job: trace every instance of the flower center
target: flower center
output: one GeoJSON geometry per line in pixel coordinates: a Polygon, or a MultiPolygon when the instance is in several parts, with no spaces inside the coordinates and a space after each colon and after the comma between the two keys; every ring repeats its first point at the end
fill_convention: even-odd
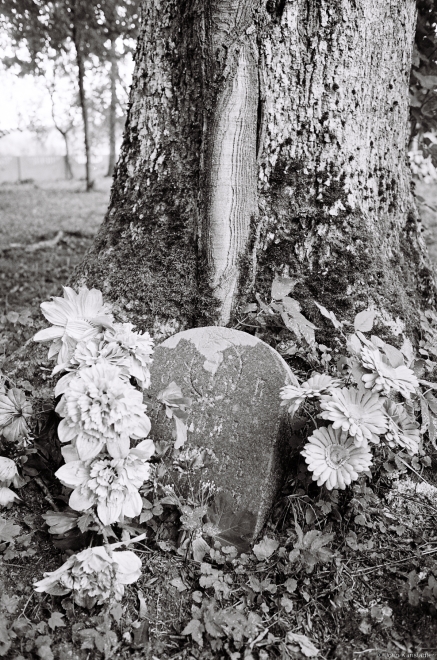
{"type": "Polygon", "coordinates": [[[347,461],[349,457],[349,451],[341,445],[336,444],[328,447],[327,449],[326,462],[329,467],[333,469],[337,469],[343,465],[347,461]]]}

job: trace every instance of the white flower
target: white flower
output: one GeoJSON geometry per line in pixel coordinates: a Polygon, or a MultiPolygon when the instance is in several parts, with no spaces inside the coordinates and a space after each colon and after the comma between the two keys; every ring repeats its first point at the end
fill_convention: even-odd
{"type": "Polygon", "coordinates": [[[103,302],[102,293],[94,288],[90,290],[86,287],[80,288],[78,294],[71,287],[63,287],[64,297],[53,297],[51,302],[45,302],[41,304],[42,311],[47,320],[53,323],[52,327],[42,330],[34,336],[34,341],[41,342],[54,341],[49,351],[49,358],[58,355],[58,365],[67,365],[73,353],[76,343],[95,337],[101,332],[103,327],[107,327],[111,325],[113,317],[108,308],[103,302]]]}
{"type": "Polygon", "coordinates": [[[57,570],[44,574],[44,578],[34,584],[35,591],[44,592],[54,595],[64,595],[72,592],[75,603],[83,607],[92,607],[95,603],[101,604],[109,599],[121,600],[124,593],[124,585],[134,583],[141,576],[141,561],[137,555],[131,551],[112,552],[101,545],[93,548],[88,548],[71,557],[57,570]]]}
{"type": "Polygon", "coordinates": [[[319,415],[324,419],[332,421],[334,430],[340,428],[344,431],[348,431],[349,435],[353,436],[357,445],[370,441],[377,443],[379,442],[378,436],[386,432],[387,426],[386,418],[382,409],[382,399],[376,394],[364,393],[354,389],[334,389],[329,397],[327,396],[322,397],[321,408],[323,412],[319,415]]]}
{"type": "Polygon", "coordinates": [[[73,442],[81,459],[86,460],[97,456],[104,447],[113,458],[124,458],[129,452],[130,438],[139,439],[147,437],[150,430],[150,421],[146,414],[146,407],[142,401],[142,394],[121,377],[120,369],[105,362],[100,362],[88,367],[81,369],[74,375],[69,374],[61,380],[68,378],[68,387],[55,410],[64,418],[58,428],[58,435],[61,442],[73,442]]]}
{"type": "Polygon", "coordinates": [[[136,378],[142,388],[146,388],[150,386],[150,372],[149,367],[152,361],[151,356],[153,352],[153,341],[148,332],[143,333],[133,332],[134,325],[130,323],[114,323],[112,327],[107,329],[104,334],[105,339],[111,347],[115,345],[120,347],[124,353],[129,356],[129,371],[130,375],[136,378]]]}
{"type": "Polygon", "coordinates": [[[123,516],[130,517],[136,517],[141,513],[142,503],[138,490],[150,475],[150,467],[147,461],[152,455],[154,451],[154,443],[150,440],[145,440],[131,450],[126,458],[116,459],[109,457],[98,457],[91,461],[74,460],[65,464],[55,473],[63,485],[74,489],[70,496],[69,505],[74,511],[85,511],[97,505],[97,515],[105,526],[120,521],[123,516]]]}
{"type": "Polygon", "coordinates": [[[4,486],[0,486],[0,506],[5,506],[11,503],[16,501],[20,501],[20,498],[9,488],[4,486]]]}
{"type": "MultiPolygon", "coordinates": [[[[77,370],[75,369],[91,366],[99,362],[106,362],[111,365],[119,367],[122,376],[129,378],[130,374],[129,372],[130,360],[129,356],[119,345],[115,344],[110,345],[103,339],[100,336],[91,340],[78,342],[70,361],[70,369],[77,370]]],[[[61,371],[61,367],[56,367],[53,372],[61,371]]]]}
{"type": "Polygon", "coordinates": [[[410,399],[410,394],[414,394],[419,385],[417,378],[413,371],[404,365],[394,368],[389,365],[386,357],[381,354],[379,350],[364,346],[361,351],[361,359],[364,367],[373,373],[363,375],[362,378],[366,388],[371,388],[373,392],[381,392],[386,395],[393,389],[403,395],[406,399],[410,399]]]}
{"type": "Polygon", "coordinates": [[[410,455],[418,454],[420,439],[419,425],[407,413],[402,405],[398,405],[391,401],[386,401],[385,407],[388,423],[388,431],[385,437],[390,447],[394,448],[398,446],[406,449],[410,455]]]}
{"type": "Polygon", "coordinates": [[[27,420],[32,416],[32,406],[27,400],[25,395],[20,389],[12,388],[5,394],[0,394],[0,432],[5,438],[11,442],[16,442],[19,438],[28,436],[28,429],[27,420]]]}
{"type": "Polygon", "coordinates": [[[354,439],[340,429],[335,429],[331,426],[316,429],[308,439],[308,442],[301,453],[304,457],[309,469],[313,474],[312,478],[317,481],[318,486],[325,484],[328,489],[338,488],[343,489],[353,481],[357,479],[359,473],[367,470],[371,464],[372,457],[367,444],[356,445],[354,439]]]}
{"type": "Polygon", "coordinates": [[[13,482],[18,474],[16,463],[11,459],[4,457],[0,457],[0,484],[8,486],[13,482]]]}
{"type": "Polygon", "coordinates": [[[303,383],[299,386],[289,385],[284,386],[280,392],[280,398],[283,400],[281,404],[283,406],[291,402],[288,411],[293,416],[301,404],[307,399],[320,398],[323,394],[327,394],[340,385],[341,381],[333,378],[328,375],[316,373],[308,380],[303,383]]]}

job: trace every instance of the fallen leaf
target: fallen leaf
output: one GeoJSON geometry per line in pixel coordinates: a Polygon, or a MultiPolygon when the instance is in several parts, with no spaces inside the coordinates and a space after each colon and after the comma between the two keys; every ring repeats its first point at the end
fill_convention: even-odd
{"type": "Polygon", "coordinates": [[[49,626],[52,630],[55,630],[55,628],[64,627],[66,626],[65,621],[64,623],[63,619],[65,615],[59,612],[55,611],[56,612],[52,612],[51,616],[48,620],[47,622],[49,626]]]}
{"type": "Polygon", "coordinates": [[[266,536],[265,535],[261,542],[257,544],[253,547],[253,551],[258,561],[263,561],[267,559],[276,551],[279,546],[278,540],[271,539],[266,536]]]}
{"type": "Polygon", "coordinates": [[[299,646],[302,653],[307,657],[314,657],[318,655],[319,651],[307,636],[289,632],[287,634],[287,641],[290,643],[297,643],[299,646]]]}

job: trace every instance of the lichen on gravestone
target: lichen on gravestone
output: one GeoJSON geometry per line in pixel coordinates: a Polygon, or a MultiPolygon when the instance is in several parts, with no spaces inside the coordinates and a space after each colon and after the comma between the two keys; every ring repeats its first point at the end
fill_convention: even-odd
{"type": "Polygon", "coordinates": [[[202,472],[202,481],[212,481],[222,492],[233,498],[236,513],[243,511],[251,512],[254,521],[252,539],[256,537],[266,520],[282,481],[289,451],[289,438],[287,418],[279,396],[280,388],[293,382],[294,378],[288,366],[277,352],[258,338],[237,330],[215,326],[187,330],[172,336],[156,347],[151,372],[151,380],[149,413],[152,421],[152,437],[156,440],[171,441],[173,424],[166,416],[163,406],[156,402],[156,396],[172,382],[179,386],[184,397],[191,398],[192,404],[188,424],[192,430],[188,433],[187,446],[210,449],[217,459],[202,472]]]}

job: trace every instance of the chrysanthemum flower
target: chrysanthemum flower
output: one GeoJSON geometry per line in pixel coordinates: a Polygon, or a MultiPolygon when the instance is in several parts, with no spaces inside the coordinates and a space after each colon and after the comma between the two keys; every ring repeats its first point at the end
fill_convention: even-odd
{"type": "Polygon", "coordinates": [[[35,591],[44,592],[54,595],[65,595],[72,592],[75,603],[80,606],[89,608],[96,604],[101,604],[110,599],[121,600],[124,593],[124,585],[134,583],[141,576],[141,560],[133,551],[119,551],[108,553],[104,546],[90,547],[71,557],[59,568],[52,572],[46,573],[44,578],[34,584],[35,591]]]}
{"type": "Polygon", "coordinates": [[[408,415],[403,406],[387,400],[385,404],[385,408],[388,424],[388,430],[385,437],[390,447],[394,448],[399,446],[407,450],[410,455],[418,454],[420,439],[419,425],[408,415]]]}
{"type": "Polygon", "coordinates": [[[281,406],[289,405],[288,412],[293,416],[301,404],[307,399],[319,398],[324,394],[328,394],[335,388],[341,385],[341,381],[333,378],[328,375],[316,373],[309,379],[299,386],[289,385],[284,386],[279,393],[282,400],[281,406]]]}
{"type": "Polygon", "coordinates": [[[373,373],[363,375],[362,378],[366,388],[372,389],[373,392],[381,392],[386,395],[393,389],[401,393],[405,398],[409,399],[419,385],[417,378],[413,371],[404,365],[394,368],[389,365],[387,359],[376,349],[372,349],[365,345],[361,351],[361,359],[364,367],[373,373]]]}
{"type": "Polygon", "coordinates": [[[69,379],[67,389],[56,409],[63,418],[58,428],[58,435],[61,442],[73,442],[81,459],[88,460],[98,455],[105,445],[108,452],[113,458],[123,458],[129,454],[130,438],[139,439],[147,437],[150,430],[150,421],[146,414],[146,407],[142,401],[142,394],[122,378],[119,368],[104,362],[100,362],[89,367],[81,369],[69,379]]]}
{"type": "Polygon", "coordinates": [[[25,395],[20,389],[12,388],[5,394],[0,394],[0,432],[5,438],[11,442],[16,442],[19,438],[28,436],[28,428],[27,421],[32,414],[32,406],[27,400],[25,395]]]}
{"type": "Polygon", "coordinates": [[[119,521],[124,516],[131,518],[141,514],[142,502],[138,489],[149,478],[150,472],[150,467],[147,461],[152,455],[154,451],[154,443],[150,440],[145,440],[136,447],[132,449],[126,458],[116,459],[109,457],[98,457],[91,461],[76,460],[67,463],[56,472],[58,479],[66,486],[74,489],[70,496],[69,505],[74,511],[85,511],[97,505],[97,514],[104,525],[109,525],[119,521]]]}
{"type": "Polygon", "coordinates": [[[309,469],[313,474],[312,479],[317,481],[318,486],[325,484],[328,489],[338,488],[343,489],[358,477],[359,473],[367,470],[371,464],[372,457],[367,444],[356,445],[354,439],[340,429],[335,429],[331,426],[316,429],[308,439],[308,442],[301,453],[304,457],[309,469]]]}
{"type": "Polygon", "coordinates": [[[107,305],[103,303],[102,293],[94,288],[90,290],[86,287],[80,288],[78,294],[71,287],[63,287],[64,297],[53,297],[51,302],[45,302],[41,304],[42,311],[47,320],[52,323],[52,327],[40,331],[34,337],[34,341],[40,342],[53,341],[49,351],[49,358],[57,356],[58,365],[66,365],[70,360],[77,342],[86,340],[97,336],[103,328],[111,325],[113,318],[107,305]]]}
{"type": "Polygon", "coordinates": [[[348,432],[355,440],[355,444],[359,445],[368,441],[379,443],[379,435],[385,433],[387,426],[386,417],[382,408],[382,400],[377,394],[365,393],[352,389],[343,388],[333,390],[330,396],[323,396],[321,404],[322,413],[320,415],[323,419],[330,420],[334,429],[341,429],[348,432]]]}
{"type": "Polygon", "coordinates": [[[136,378],[142,388],[146,388],[150,386],[150,365],[152,361],[151,356],[153,352],[153,341],[148,332],[142,333],[133,331],[134,325],[130,323],[114,323],[112,327],[107,329],[104,334],[104,338],[108,343],[109,346],[119,346],[125,354],[129,355],[129,372],[132,377],[136,378]]]}

